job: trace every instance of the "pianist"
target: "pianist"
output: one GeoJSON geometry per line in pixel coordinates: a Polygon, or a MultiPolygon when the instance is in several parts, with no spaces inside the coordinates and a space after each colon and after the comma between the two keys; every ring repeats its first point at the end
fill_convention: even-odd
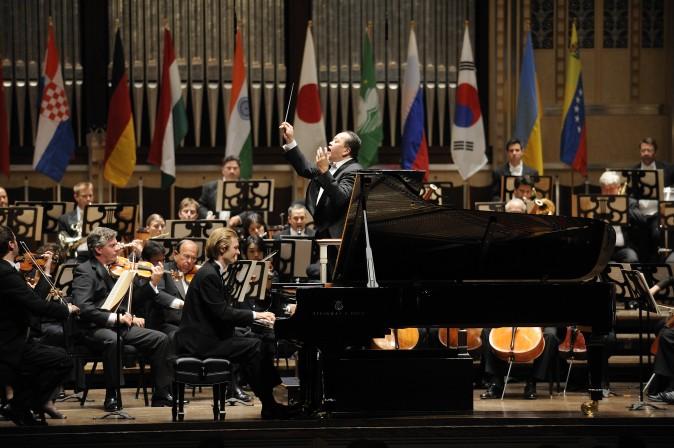
{"type": "Polygon", "coordinates": [[[273,388],[278,381],[272,358],[265,356],[260,338],[235,336],[235,326],[243,327],[257,323],[261,325],[273,325],[276,316],[270,312],[260,312],[234,308],[231,304],[231,299],[222,278],[229,266],[237,261],[239,254],[239,238],[235,231],[230,228],[218,228],[212,232],[207,241],[205,251],[208,259],[194,277],[187,292],[183,314],[176,336],[177,353],[204,358],[213,357],[223,357],[242,367],[253,390],[262,403],[262,418],[282,418],[290,416],[286,407],[276,402],[273,395],[273,388]]]}

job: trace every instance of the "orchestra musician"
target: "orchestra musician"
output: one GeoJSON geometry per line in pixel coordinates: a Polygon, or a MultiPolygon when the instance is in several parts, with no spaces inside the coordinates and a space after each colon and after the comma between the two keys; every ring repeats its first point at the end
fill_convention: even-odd
{"type": "Polygon", "coordinates": [[[306,227],[307,219],[308,219],[306,207],[300,203],[293,203],[288,209],[288,219],[287,217],[288,226],[274,237],[278,239],[282,236],[308,236],[310,237],[315,235],[315,231],[313,229],[306,227]]]}
{"type": "MultiPolygon", "coordinates": [[[[182,316],[182,311],[189,286],[195,272],[198,253],[198,248],[195,242],[191,240],[181,240],[173,252],[173,261],[165,262],[161,275],[153,275],[150,280],[154,288],[145,288],[151,296],[148,326],[169,335],[173,334],[178,329],[182,316]]],[[[164,259],[164,250],[162,245],[156,242],[148,241],[143,250],[143,259],[150,261],[154,265],[159,265],[164,259]]]]}
{"type": "Polygon", "coordinates": [[[155,237],[164,233],[164,228],[165,230],[166,223],[164,219],[160,214],[154,213],[149,216],[146,220],[146,229],[148,230],[150,238],[155,237]]]}
{"type": "Polygon", "coordinates": [[[0,207],[5,208],[9,206],[8,194],[7,193],[5,189],[1,185],[0,187],[0,207]]]}
{"type": "Polygon", "coordinates": [[[44,277],[33,290],[17,271],[14,265],[15,259],[19,252],[19,245],[12,230],[6,226],[0,226],[0,282],[4,291],[0,297],[0,384],[13,387],[13,395],[6,406],[0,409],[3,416],[18,425],[28,425],[47,424],[37,420],[31,412],[46,413],[53,417],[60,415],[50,401],[57,386],[63,382],[72,368],[72,362],[63,348],[46,345],[29,337],[29,326],[32,316],[47,316],[63,320],[71,314],[79,311],[78,307],[58,301],[45,301],[50,288],[44,277]]]}
{"type": "Polygon", "coordinates": [[[178,212],[178,220],[197,220],[198,216],[198,209],[199,203],[194,199],[190,197],[186,197],[181,200],[179,205],[178,212]]]}
{"type": "Polygon", "coordinates": [[[164,333],[146,328],[144,320],[128,312],[118,315],[114,312],[100,309],[116,281],[109,272],[109,266],[116,261],[119,247],[116,237],[116,231],[103,227],[98,227],[91,232],[87,239],[87,244],[90,255],[89,260],[78,265],[75,272],[71,291],[73,302],[81,308],[79,325],[84,335],[84,342],[95,350],[103,349],[106,395],[104,405],[106,412],[122,409],[115,391],[118,385],[120,368],[117,358],[117,338],[116,325],[118,318],[121,327],[120,336],[125,345],[133,346],[150,358],[155,387],[151,406],[171,406],[172,398],[169,393],[170,377],[167,357],[168,353],[168,338],[164,333]]]}
{"type": "MultiPolygon", "coordinates": [[[[636,251],[631,244],[627,226],[620,226],[614,225],[613,228],[616,234],[616,240],[611,261],[622,263],[638,263],[639,259],[636,251]]],[[[621,177],[616,171],[606,171],[599,177],[599,182],[602,195],[619,195],[622,186],[621,177]]],[[[635,217],[635,211],[638,205],[636,200],[632,198],[628,198],[628,213],[631,220],[635,217]]]]}
{"type": "Polygon", "coordinates": [[[179,329],[175,334],[177,353],[204,358],[211,357],[223,357],[241,366],[254,392],[262,403],[262,419],[285,418],[291,416],[288,408],[276,402],[272,390],[277,384],[277,376],[272,358],[265,356],[261,341],[256,338],[237,336],[234,331],[236,326],[245,327],[255,322],[261,325],[272,326],[276,316],[270,312],[259,312],[235,308],[231,303],[231,297],[223,278],[229,267],[238,260],[239,252],[239,238],[235,231],[230,228],[218,228],[211,233],[206,244],[206,255],[208,259],[194,277],[187,292],[183,314],[179,329]]]}
{"type": "Polygon", "coordinates": [[[501,200],[501,180],[503,176],[538,176],[538,171],[534,168],[524,164],[522,160],[525,149],[522,144],[518,139],[511,139],[505,144],[508,161],[502,166],[495,169],[492,174],[492,198],[495,202],[501,200]]]}
{"type": "MultiPolygon", "coordinates": [[[[76,203],[75,209],[60,216],[58,220],[58,227],[59,237],[65,249],[71,251],[79,250],[81,253],[87,249],[83,248],[73,247],[79,242],[82,237],[84,214],[85,207],[93,202],[94,194],[94,190],[93,183],[88,182],[79,182],[73,186],[73,196],[76,203]]],[[[83,253],[78,255],[82,261],[86,259],[87,254],[83,253]]]]}
{"type": "MultiPolygon", "coordinates": [[[[656,323],[656,330],[655,332],[658,336],[658,343],[654,363],[654,377],[648,389],[648,399],[652,401],[674,404],[674,320],[671,315],[668,319],[662,319],[656,323]]],[[[674,284],[674,276],[661,281],[649,289],[655,296],[660,290],[664,290],[674,284]]]]}
{"type": "MultiPolygon", "coordinates": [[[[215,218],[217,187],[219,181],[215,180],[203,185],[201,195],[199,199],[199,219],[210,219],[215,218]]],[[[236,181],[240,179],[240,161],[237,157],[229,155],[223,158],[221,162],[221,169],[222,181],[236,181]]]]}

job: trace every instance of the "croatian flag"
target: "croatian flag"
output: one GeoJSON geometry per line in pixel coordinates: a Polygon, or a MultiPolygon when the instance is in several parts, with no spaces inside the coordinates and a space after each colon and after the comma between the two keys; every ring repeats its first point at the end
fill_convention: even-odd
{"type": "Polygon", "coordinates": [[[486,147],[485,136],[476,80],[476,68],[474,63],[468,25],[466,24],[464,34],[463,44],[459,64],[458,84],[456,94],[455,116],[452,125],[452,135],[451,150],[452,158],[463,180],[468,179],[485,165],[488,161],[485,153],[486,147]]]}
{"type": "Polygon", "coordinates": [[[410,34],[407,60],[402,90],[402,103],[401,107],[403,127],[401,147],[402,153],[402,161],[401,165],[403,169],[411,169],[424,171],[424,180],[428,179],[429,164],[428,149],[424,125],[425,116],[423,104],[423,93],[420,83],[420,71],[417,44],[413,27],[410,34]]]}
{"type": "Polygon", "coordinates": [[[61,181],[75,148],[75,142],[71,122],[68,102],[64,87],[58,51],[56,47],[55,35],[52,23],[49,23],[47,48],[45,55],[40,106],[40,113],[33,162],[33,167],[36,171],[44,174],[57,182],[61,181]]]}

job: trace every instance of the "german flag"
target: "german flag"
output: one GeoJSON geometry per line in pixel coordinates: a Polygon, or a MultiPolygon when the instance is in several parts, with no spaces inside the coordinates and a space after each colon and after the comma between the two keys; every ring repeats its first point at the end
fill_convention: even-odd
{"type": "Polygon", "coordinates": [[[135,168],[136,162],[136,144],[128,85],[128,79],[124,63],[124,56],[120,32],[117,28],[115,42],[113,60],[110,104],[109,105],[104,168],[104,178],[119,188],[126,186],[135,168]]]}

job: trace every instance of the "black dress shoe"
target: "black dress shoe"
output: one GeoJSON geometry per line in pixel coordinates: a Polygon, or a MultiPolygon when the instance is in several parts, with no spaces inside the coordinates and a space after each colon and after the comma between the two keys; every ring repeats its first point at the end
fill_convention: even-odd
{"type": "MultiPolygon", "coordinates": [[[[151,402],[151,407],[172,407],[173,401],[173,397],[170,393],[165,395],[153,395],[151,402]]],[[[189,403],[189,400],[183,400],[183,404],[189,403]]]]}
{"type": "Polygon", "coordinates": [[[299,416],[302,408],[296,407],[291,407],[277,403],[271,404],[263,404],[261,412],[261,418],[266,420],[273,419],[289,419],[294,418],[299,416]]]}
{"type": "Polygon", "coordinates": [[[116,396],[106,396],[104,403],[104,410],[107,412],[112,412],[121,410],[122,408],[116,396]]]}
{"type": "Polygon", "coordinates": [[[480,395],[480,399],[501,399],[503,392],[503,386],[495,383],[491,383],[488,387],[486,391],[480,395]]]}
{"type": "Polygon", "coordinates": [[[528,381],[525,386],[523,395],[525,399],[533,400],[537,399],[536,387],[536,383],[532,381],[528,381]]]}
{"type": "Polygon", "coordinates": [[[227,400],[234,400],[239,401],[245,403],[249,403],[254,399],[250,395],[246,394],[238,385],[231,388],[227,390],[227,400]]]}
{"type": "Polygon", "coordinates": [[[43,426],[47,425],[46,421],[41,420],[36,418],[30,410],[25,410],[23,411],[12,408],[11,402],[0,409],[0,414],[8,420],[12,421],[14,423],[18,426],[43,426]]]}

